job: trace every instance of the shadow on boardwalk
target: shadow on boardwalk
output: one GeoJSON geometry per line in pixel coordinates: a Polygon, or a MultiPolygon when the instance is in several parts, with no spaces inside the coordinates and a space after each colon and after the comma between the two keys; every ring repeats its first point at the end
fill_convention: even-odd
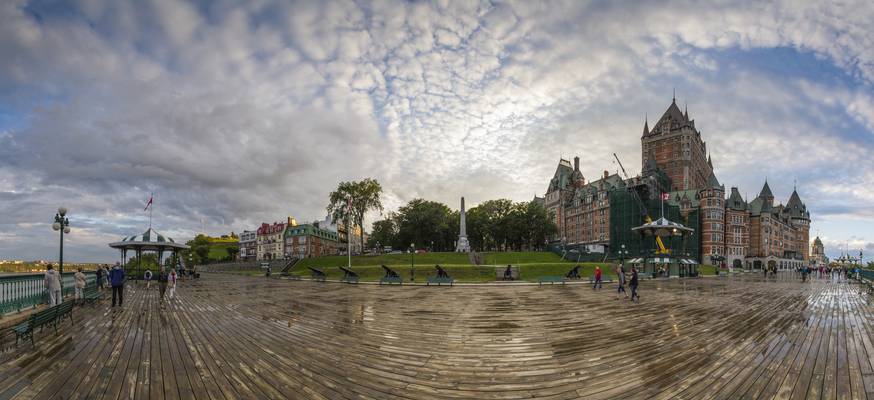
{"type": "Polygon", "coordinates": [[[38,335],[35,349],[28,344],[4,354],[0,366],[0,398],[130,398],[147,399],[328,398],[580,398],[874,398],[874,330],[871,307],[853,284],[820,280],[804,284],[788,275],[763,283],[760,277],[643,282],[640,305],[616,298],[612,284],[597,292],[587,286],[523,287],[387,287],[286,281],[205,273],[201,280],[180,283],[177,300],[163,310],[158,307],[156,287],[128,286],[124,311],[110,312],[106,304],[76,309],[76,325],[65,324],[58,336],[48,332],[38,335]]]}

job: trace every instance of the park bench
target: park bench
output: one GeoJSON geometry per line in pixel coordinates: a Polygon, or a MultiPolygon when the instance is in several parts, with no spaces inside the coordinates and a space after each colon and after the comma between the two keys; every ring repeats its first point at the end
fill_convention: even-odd
{"type": "Polygon", "coordinates": [[[581,279],[579,272],[581,267],[577,265],[568,272],[565,276],[566,279],[581,279]]]}
{"type": "Polygon", "coordinates": [[[102,293],[94,286],[89,286],[84,289],[83,293],[83,297],[86,302],[92,303],[98,301],[102,299],[102,293]]]}
{"type": "Polygon", "coordinates": [[[382,265],[383,270],[385,271],[385,275],[380,279],[379,284],[383,284],[384,283],[389,284],[393,283],[402,284],[402,278],[393,270],[384,265],[382,265]]]}
{"type": "Polygon", "coordinates": [[[326,280],[326,276],[325,272],[315,268],[311,267],[307,267],[311,272],[311,280],[316,281],[320,281],[324,282],[326,280]]]}
{"type": "Polygon", "coordinates": [[[341,266],[339,267],[344,273],[344,277],[340,280],[343,282],[352,283],[356,283],[356,285],[359,281],[359,275],[350,269],[341,266]]]}
{"type": "Polygon", "coordinates": [[[542,276],[538,277],[538,282],[541,286],[544,282],[548,282],[552,284],[558,283],[565,284],[565,278],[564,276],[554,275],[550,275],[546,276],[542,276]]]}
{"type": "Polygon", "coordinates": [[[72,316],[73,302],[69,301],[31,314],[26,321],[12,328],[16,335],[16,347],[20,340],[30,339],[33,346],[34,342],[34,330],[39,327],[41,331],[46,325],[52,325],[57,335],[57,325],[66,315],[73,322],[72,316]]]}
{"type": "Polygon", "coordinates": [[[426,285],[437,284],[438,286],[442,284],[448,284],[452,287],[454,280],[443,268],[436,264],[435,268],[437,273],[435,276],[429,276],[427,279],[426,285]]]}

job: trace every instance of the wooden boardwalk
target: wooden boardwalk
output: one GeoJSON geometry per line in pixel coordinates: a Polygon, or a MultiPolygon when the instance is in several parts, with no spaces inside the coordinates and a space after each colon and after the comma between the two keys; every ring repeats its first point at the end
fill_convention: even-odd
{"type": "Polygon", "coordinates": [[[874,309],[856,285],[820,280],[803,284],[787,273],[768,283],[757,277],[643,282],[641,304],[616,299],[613,284],[596,293],[584,285],[553,286],[409,287],[318,283],[208,274],[196,282],[181,282],[177,301],[162,311],[158,308],[156,287],[128,286],[125,310],[111,313],[106,304],[75,309],[75,325],[65,322],[59,336],[47,331],[37,337],[36,349],[27,344],[1,355],[0,364],[0,399],[61,398],[201,399],[358,398],[469,398],[473,399],[554,398],[616,399],[621,398],[780,398],[803,399],[874,398],[874,309]]]}

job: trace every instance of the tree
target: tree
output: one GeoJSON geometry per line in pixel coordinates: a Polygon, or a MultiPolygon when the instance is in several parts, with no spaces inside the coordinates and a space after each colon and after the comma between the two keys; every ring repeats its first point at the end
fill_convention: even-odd
{"type": "Polygon", "coordinates": [[[194,261],[198,264],[204,264],[209,261],[210,243],[206,236],[202,234],[199,234],[192,240],[186,243],[190,248],[190,252],[194,254],[196,259],[194,261]]]}
{"type": "Polygon", "coordinates": [[[340,182],[337,189],[329,194],[329,204],[326,210],[331,214],[333,221],[343,221],[347,231],[347,235],[351,234],[353,224],[357,226],[361,229],[362,234],[360,238],[362,251],[365,247],[364,238],[364,216],[366,212],[373,210],[377,210],[381,212],[383,209],[380,198],[382,191],[381,185],[375,180],[370,177],[358,182],[340,182]],[[347,204],[347,201],[352,204],[350,208],[347,204]]]}
{"type": "Polygon", "coordinates": [[[235,246],[228,246],[226,249],[228,256],[229,260],[231,261],[235,260],[236,256],[239,251],[239,247],[235,246]]]}
{"type": "Polygon", "coordinates": [[[397,211],[398,239],[399,248],[405,248],[411,244],[415,244],[416,248],[430,247],[432,240],[435,248],[446,249],[446,233],[449,228],[449,220],[451,211],[445,204],[421,199],[414,199],[397,211]]]}
{"type": "Polygon", "coordinates": [[[385,219],[374,222],[368,245],[371,248],[375,248],[379,246],[394,246],[398,245],[397,241],[398,237],[398,229],[396,221],[396,215],[392,213],[385,219]]]}

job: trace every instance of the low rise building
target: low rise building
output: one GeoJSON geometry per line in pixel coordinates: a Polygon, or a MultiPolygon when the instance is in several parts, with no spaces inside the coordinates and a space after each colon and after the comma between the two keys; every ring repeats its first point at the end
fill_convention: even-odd
{"type": "Polygon", "coordinates": [[[272,224],[264,223],[258,228],[256,240],[257,250],[256,256],[258,260],[274,260],[284,258],[285,252],[284,245],[285,241],[283,236],[286,227],[291,221],[291,217],[287,222],[281,223],[275,222],[272,224]]]}
{"type": "Polygon", "coordinates": [[[255,231],[244,230],[239,237],[239,260],[257,260],[257,232],[255,231]]]}
{"type": "Polygon", "coordinates": [[[322,229],[313,224],[303,224],[301,225],[288,225],[285,230],[284,236],[285,242],[285,253],[291,257],[302,258],[317,257],[338,254],[339,242],[339,234],[326,229],[322,229]]]}

